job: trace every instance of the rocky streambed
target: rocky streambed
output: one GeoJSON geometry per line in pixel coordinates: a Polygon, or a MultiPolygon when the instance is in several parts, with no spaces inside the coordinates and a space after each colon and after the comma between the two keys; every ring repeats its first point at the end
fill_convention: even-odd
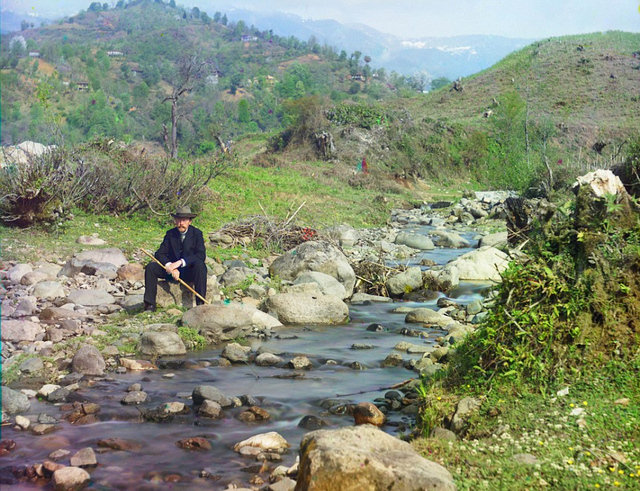
{"type": "MultiPolygon", "coordinates": [[[[399,437],[411,434],[421,404],[416,388],[421,376],[430,377],[443,368],[450,350],[484,317],[487,295],[510,258],[495,246],[506,243],[506,232],[488,233],[504,227],[503,194],[480,194],[452,206],[426,206],[419,209],[393,211],[388,228],[362,231],[343,226],[332,229],[280,256],[264,262],[243,258],[222,265],[210,263],[209,295],[213,304],[183,310],[168,307],[173,304],[190,306],[193,299],[176,285],[164,284],[159,296],[163,312],[142,315],[142,262],[127,259],[118,249],[95,245],[57,263],[3,264],[2,347],[3,373],[20,373],[10,387],[2,386],[2,433],[0,447],[0,484],[25,490],[49,485],[58,489],[155,489],[163,482],[175,489],[331,489],[340,476],[386,487],[392,482],[396,489],[455,489],[448,471],[416,454],[399,437]],[[368,264],[384,265],[385,278],[378,282],[388,297],[361,292],[373,281],[356,273],[368,264]],[[188,349],[202,337],[209,343],[204,349],[188,349]],[[363,472],[361,462],[375,462],[363,472]]],[[[211,233],[210,240],[218,244],[227,240],[222,233],[211,233]]]]}

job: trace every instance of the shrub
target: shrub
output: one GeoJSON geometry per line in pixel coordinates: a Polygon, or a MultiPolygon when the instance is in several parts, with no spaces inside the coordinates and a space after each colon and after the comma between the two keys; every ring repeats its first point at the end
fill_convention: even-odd
{"type": "Polygon", "coordinates": [[[197,210],[206,197],[208,183],[235,163],[235,155],[228,153],[210,155],[200,160],[185,161],[151,157],[128,146],[104,140],[94,142],[71,149],[60,149],[32,158],[25,164],[15,163],[0,169],[0,218],[6,223],[24,226],[39,222],[47,222],[70,214],[74,207],[95,213],[108,213],[129,216],[141,210],[147,209],[158,214],[166,214],[182,203],[188,203],[197,210]]]}

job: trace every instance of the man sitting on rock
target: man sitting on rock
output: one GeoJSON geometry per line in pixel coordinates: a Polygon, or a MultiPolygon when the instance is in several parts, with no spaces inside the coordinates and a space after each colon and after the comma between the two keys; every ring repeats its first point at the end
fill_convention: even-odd
{"type": "MultiPolygon", "coordinates": [[[[165,278],[177,280],[180,278],[187,283],[192,282],[195,290],[201,297],[206,298],[207,272],[205,264],[206,253],[202,230],[191,226],[192,221],[197,215],[192,213],[189,206],[177,207],[176,213],[172,215],[175,226],[166,233],[160,248],[156,251],[155,256],[164,266],[164,268],[154,261],[150,262],[145,269],[144,311],[154,311],[156,307],[157,283],[159,278],[165,278]]],[[[196,303],[199,305],[204,303],[201,299],[196,297],[196,303]]]]}

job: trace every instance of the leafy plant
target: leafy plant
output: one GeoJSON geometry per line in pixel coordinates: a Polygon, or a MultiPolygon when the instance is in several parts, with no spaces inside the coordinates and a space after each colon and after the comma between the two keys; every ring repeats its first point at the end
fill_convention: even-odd
{"type": "Polygon", "coordinates": [[[195,349],[203,349],[207,344],[206,338],[200,334],[195,328],[184,326],[178,327],[178,332],[187,349],[197,350],[195,349]]]}

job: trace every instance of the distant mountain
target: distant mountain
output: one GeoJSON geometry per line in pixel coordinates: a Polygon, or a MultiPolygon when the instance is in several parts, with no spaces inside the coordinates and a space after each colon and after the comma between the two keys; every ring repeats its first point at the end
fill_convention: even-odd
{"type": "Polygon", "coordinates": [[[444,38],[432,37],[410,40],[405,40],[361,24],[342,24],[333,20],[306,20],[293,14],[258,12],[240,9],[233,9],[225,12],[228,18],[235,22],[242,20],[248,25],[253,25],[262,30],[272,30],[274,34],[287,37],[293,36],[306,42],[313,37],[321,45],[327,44],[350,54],[357,51],[372,58],[371,65],[375,68],[381,68],[407,75],[412,75],[418,72],[427,72],[432,78],[443,77],[454,79],[460,76],[467,76],[487,68],[494,64],[509,54],[535,41],[535,39],[514,39],[497,36],[469,35],[444,38]]]}
{"type": "Polygon", "coordinates": [[[8,34],[8,33],[21,31],[22,27],[22,22],[25,21],[34,27],[40,27],[42,23],[49,24],[50,20],[21,13],[17,13],[7,10],[2,10],[0,14],[0,35],[8,34]]]}

